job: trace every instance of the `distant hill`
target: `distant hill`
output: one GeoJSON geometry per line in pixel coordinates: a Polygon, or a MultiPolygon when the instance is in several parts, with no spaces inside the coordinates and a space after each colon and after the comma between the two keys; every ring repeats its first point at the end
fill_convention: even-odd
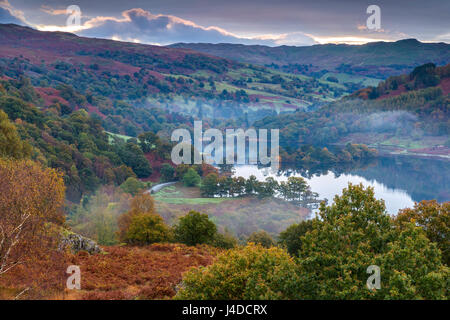
{"type": "MultiPolygon", "coordinates": [[[[406,154],[424,154],[440,156],[447,158],[450,156],[450,116],[449,112],[450,100],[450,64],[437,68],[432,62],[417,67],[409,74],[391,77],[377,86],[360,90],[355,93],[310,112],[299,111],[294,113],[267,117],[254,123],[257,128],[280,128],[280,145],[287,151],[283,156],[293,155],[302,158],[310,144],[316,147],[324,147],[333,144],[344,145],[348,143],[354,143],[363,144],[390,152],[406,154]]],[[[318,152],[317,158],[326,157],[327,152],[322,150],[323,155],[318,152]]],[[[294,161],[305,161],[309,159],[301,158],[294,161]]]]}
{"type": "Polygon", "coordinates": [[[398,96],[407,92],[423,89],[430,87],[439,87],[442,91],[442,95],[445,96],[450,93],[450,64],[439,67],[432,63],[428,63],[417,67],[408,75],[393,76],[381,82],[376,86],[366,88],[359,90],[352,94],[349,98],[357,97],[364,99],[386,99],[386,98],[398,96]]]}
{"type": "MultiPolygon", "coordinates": [[[[339,82],[282,72],[269,68],[240,62],[190,50],[82,37],[70,33],[37,31],[31,28],[10,24],[0,24],[0,77],[4,76],[15,79],[22,75],[30,78],[34,86],[55,88],[62,84],[71,86],[80,93],[95,97],[99,96],[111,99],[131,101],[135,105],[156,107],[201,118],[215,118],[240,119],[248,123],[274,113],[289,112],[334,100],[364,87],[363,83],[356,83],[351,81],[339,82]]],[[[49,89],[42,90],[45,99],[59,99],[56,97],[50,98],[49,89]]]]}
{"type": "Polygon", "coordinates": [[[319,73],[325,70],[341,73],[353,74],[385,79],[389,76],[407,73],[417,66],[426,63],[431,62],[437,65],[443,65],[450,62],[450,45],[443,43],[423,43],[413,39],[406,39],[394,42],[375,42],[362,45],[332,44],[318,45],[298,47],[294,46],[285,46],[273,47],[257,45],[225,44],[191,43],[180,43],[171,45],[170,48],[178,48],[189,49],[239,61],[263,65],[272,65],[284,71],[306,74],[319,73]]]}

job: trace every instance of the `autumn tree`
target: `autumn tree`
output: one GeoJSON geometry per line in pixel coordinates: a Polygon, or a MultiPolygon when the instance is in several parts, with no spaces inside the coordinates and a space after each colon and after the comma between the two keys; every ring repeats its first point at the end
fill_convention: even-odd
{"type": "Polygon", "coordinates": [[[441,263],[441,254],[434,244],[427,239],[423,230],[411,224],[405,224],[402,230],[395,227],[385,209],[384,201],[375,199],[373,188],[350,184],[343,191],[342,196],[336,196],[332,205],[321,204],[319,218],[312,220],[312,229],[301,237],[302,245],[299,255],[300,290],[302,298],[309,299],[445,299],[449,269],[441,263]],[[366,269],[373,264],[381,269],[381,286],[379,290],[367,288],[366,283],[369,276],[366,269]]]}
{"type": "Polygon", "coordinates": [[[217,232],[214,238],[212,245],[215,247],[226,249],[230,249],[234,248],[238,245],[238,241],[234,235],[232,234],[227,230],[224,231],[226,232],[222,233],[217,232]]]}
{"type": "Polygon", "coordinates": [[[65,221],[61,209],[63,205],[65,188],[61,174],[53,169],[44,169],[38,164],[29,160],[21,160],[17,161],[0,159],[0,276],[23,262],[30,256],[46,248],[46,241],[50,236],[50,225],[60,225],[65,221]]]}
{"type": "Polygon", "coordinates": [[[142,245],[150,244],[160,242],[168,242],[171,238],[171,233],[169,227],[165,224],[163,219],[160,215],[156,214],[141,213],[136,215],[131,218],[130,226],[129,226],[127,231],[126,238],[127,242],[131,244],[142,245]]]}
{"type": "Polygon", "coordinates": [[[248,238],[246,243],[251,243],[258,244],[264,247],[265,248],[269,248],[273,246],[275,244],[273,238],[266,231],[260,230],[262,231],[257,231],[252,233],[248,238]]]}
{"type": "Polygon", "coordinates": [[[147,187],[147,184],[133,177],[129,177],[125,182],[120,185],[120,188],[126,193],[128,193],[134,196],[147,187]]]}
{"type": "Polygon", "coordinates": [[[209,266],[192,269],[184,275],[182,285],[175,298],[180,299],[205,300],[237,300],[280,299],[298,299],[298,285],[299,281],[296,271],[296,266],[294,261],[284,249],[273,247],[268,249],[258,245],[251,244],[244,247],[240,247],[226,251],[219,256],[216,262],[209,266]]]}
{"type": "Polygon", "coordinates": [[[279,234],[279,238],[278,243],[282,246],[286,248],[289,253],[293,256],[297,256],[302,247],[302,242],[301,237],[305,235],[309,231],[312,229],[312,220],[305,220],[298,224],[294,224],[290,226],[284,231],[279,234]]]}
{"type": "Polygon", "coordinates": [[[118,227],[119,229],[118,234],[120,241],[127,242],[127,233],[130,226],[132,222],[133,217],[143,214],[149,214],[147,215],[155,214],[154,202],[153,198],[150,194],[146,193],[141,193],[136,196],[130,201],[130,210],[118,217],[118,227]]]}
{"type": "Polygon", "coordinates": [[[447,266],[450,265],[450,202],[447,202],[440,204],[435,200],[426,201],[425,200],[414,204],[414,208],[407,208],[399,211],[395,221],[400,227],[404,224],[410,222],[420,227],[424,230],[426,235],[429,240],[437,244],[437,247],[441,250],[443,261],[447,266]]]}
{"type": "Polygon", "coordinates": [[[26,142],[22,141],[18,133],[14,124],[10,122],[7,115],[4,111],[0,110],[0,157],[8,157],[17,159],[28,158],[31,153],[31,146],[26,142]]]}

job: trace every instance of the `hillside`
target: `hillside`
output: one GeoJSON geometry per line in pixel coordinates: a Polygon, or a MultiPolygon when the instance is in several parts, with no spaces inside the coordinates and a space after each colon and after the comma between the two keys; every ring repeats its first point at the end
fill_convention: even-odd
{"type": "Polygon", "coordinates": [[[414,67],[431,61],[439,66],[450,62],[450,45],[443,43],[422,43],[412,38],[395,42],[377,42],[361,45],[333,44],[317,45],[300,47],[288,46],[271,47],[258,45],[191,43],[177,43],[169,47],[189,49],[243,62],[265,65],[271,65],[282,71],[311,75],[319,73],[328,72],[358,75],[384,79],[389,76],[398,75],[412,71],[414,67]]]}
{"type": "Polygon", "coordinates": [[[425,64],[414,69],[410,74],[389,78],[375,87],[371,87],[361,90],[350,96],[324,106],[312,112],[305,112],[299,111],[291,115],[281,115],[262,119],[254,124],[258,127],[280,128],[280,141],[286,153],[282,153],[285,160],[296,162],[303,162],[311,160],[304,158],[312,153],[307,149],[315,146],[316,160],[327,161],[333,161],[332,157],[327,150],[322,150],[318,148],[335,144],[340,145],[351,143],[365,144],[387,152],[422,155],[433,155],[445,157],[449,157],[450,153],[449,128],[449,106],[450,100],[448,86],[450,65],[437,67],[433,64],[425,64]]]}
{"type": "MultiPolygon", "coordinates": [[[[193,267],[205,266],[212,263],[220,250],[216,248],[206,246],[190,247],[180,244],[154,244],[149,246],[139,247],[126,247],[112,246],[103,248],[104,254],[89,255],[86,251],[75,254],[67,254],[62,263],[53,265],[47,271],[47,284],[39,291],[40,296],[30,298],[76,300],[96,300],[169,299],[176,294],[176,286],[180,283],[183,273],[193,267]],[[61,276],[67,263],[77,264],[83,271],[83,290],[61,291],[61,276]],[[60,290],[55,294],[55,288],[60,290]]],[[[28,279],[30,270],[20,266],[4,278],[0,278],[0,299],[12,299],[20,292],[20,288],[28,279]]]]}
{"type": "MultiPolygon", "coordinates": [[[[188,50],[80,37],[68,33],[42,32],[15,25],[0,25],[0,299],[103,300],[307,300],[375,299],[380,300],[448,300],[450,204],[425,199],[449,200],[449,163],[432,163],[411,157],[399,167],[400,156],[375,162],[380,148],[387,148],[390,152],[450,158],[450,63],[442,67],[430,62],[413,68],[410,73],[389,77],[383,81],[360,74],[330,72],[306,75],[256,65],[188,50]],[[242,166],[227,164],[175,164],[171,152],[176,143],[169,140],[174,129],[191,129],[196,119],[204,119],[203,128],[279,128],[281,170],[276,172],[258,165],[242,166]],[[413,208],[388,209],[386,203],[401,194],[421,197],[413,208]],[[368,266],[382,269],[382,286],[376,290],[368,285],[368,266]],[[378,187],[402,191],[378,196],[378,187]]],[[[205,316],[199,313],[184,313],[196,303],[182,302],[183,307],[165,308],[179,315],[205,316]]],[[[260,158],[264,150],[261,138],[258,143],[260,158]]],[[[246,156],[239,146],[235,153],[246,156]]],[[[195,147],[189,145],[183,156],[195,147]]]]}
{"type": "MultiPolygon", "coordinates": [[[[133,106],[154,107],[195,116],[213,118],[230,118],[253,121],[275,113],[305,108],[313,104],[332,101],[359,88],[353,85],[341,84],[322,79],[317,79],[307,76],[290,74],[272,69],[234,61],[188,50],[81,37],[69,33],[55,32],[43,32],[28,28],[10,24],[0,26],[0,76],[16,79],[22,75],[30,78],[34,86],[45,89],[39,89],[44,100],[59,99],[56,91],[47,88],[57,89],[62,85],[69,85],[82,94],[89,96],[88,103],[83,102],[82,106],[97,114],[106,122],[109,114],[102,111],[112,104],[110,100],[125,100],[133,106]]],[[[139,127],[135,120],[128,118],[135,126],[139,127]]],[[[112,132],[127,134],[121,129],[112,132]]]]}

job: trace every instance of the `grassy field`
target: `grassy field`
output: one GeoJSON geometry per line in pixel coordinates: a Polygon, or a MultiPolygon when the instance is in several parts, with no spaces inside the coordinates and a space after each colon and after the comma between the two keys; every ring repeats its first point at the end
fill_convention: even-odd
{"type": "Polygon", "coordinates": [[[170,204],[188,204],[195,205],[214,204],[218,204],[224,201],[231,200],[226,198],[202,198],[200,193],[199,188],[187,188],[183,186],[180,183],[175,186],[173,185],[165,188],[153,195],[155,200],[170,204]]]}
{"type": "Polygon", "coordinates": [[[377,86],[380,81],[382,81],[381,79],[371,78],[358,75],[354,75],[343,73],[332,73],[328,72],[320,78],[325,81],[328,77],[334,77],[338,79],[339,83],[344,83],[348,82],[353,83],[360,83],[364,86],[377,86]]]}
{"type": "Polygon", "coordinates": [[[173,224],[177,222],[178,218],[186,214],[191,210],[195,210],[209,215],[210,219],[215,222],[220,231],[228,230],[236,236],[242,238],[246,237],[255,231],[264,230],[276,236],[290,225],[299,222],[306,217],[309,213],[308,209],[298,207],[288,202],[273,198],[259,199],[255,197],[225,198],[202,198],[199,188],[188,188],[179,183],[162,190],[154,195],[156,210],[169,224],[173,224]]]}
{"type": "Polygon", "coordinates": [[[112,133],[113,132],[104,131],[108,134],[109,142],[110,143],[112,143],[114,137],[119,138],[125,141],[126,141],[133,138],[133,137],[125,135],[112,133]]]}

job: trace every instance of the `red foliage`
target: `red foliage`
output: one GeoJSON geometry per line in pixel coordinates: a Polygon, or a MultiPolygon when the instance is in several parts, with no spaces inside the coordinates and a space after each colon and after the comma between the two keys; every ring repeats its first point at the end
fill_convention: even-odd
{"type": "Polygon", "coordinates": [[[64,105],[69,105],[69,102],[60,96],[60,91],[53,88],[49,88],[35,87],[36,92],[37,92],[44,101],[45,106],[49,106],[55,103],[66,104],[64,105]]]}
{"type": "Polygon", "coordinates": [[[443,94],[444,96],[450,94],[450,78],[445,78],[444,80],[443,78],[440,84],[441,90],[442,88],[443,94]]]}
{"type": "Polygon", "coordinates": [[[143,181],[148,181],[157,182],[159,181],[161,177],[161,173],[160,172],[161,168],[164,163],[167,163],[172,166],[175,167],[175,165],[172,161],[164,159],[158,153],[153,151],[146,154],[144,155],[151,164],[153,170],[151,175],[144,179],[140,179],[143,181]]]}
{"type": "Polygon", "coordinates": [[[72,264],[79,265],[81,269],[82,285],[82,291],[71,291],[68,298],[93,300],[102,299],[166,299],[175,295],[177,286],[181,280],[183,272],[187,271],[190,267],[206,266],[212,263],[218,250],[210,247],[189,247],[177,244],[156,244],[146,247],[105,247],[107,254],[89,255],[80,253],[72,258],[72,264]]]}

